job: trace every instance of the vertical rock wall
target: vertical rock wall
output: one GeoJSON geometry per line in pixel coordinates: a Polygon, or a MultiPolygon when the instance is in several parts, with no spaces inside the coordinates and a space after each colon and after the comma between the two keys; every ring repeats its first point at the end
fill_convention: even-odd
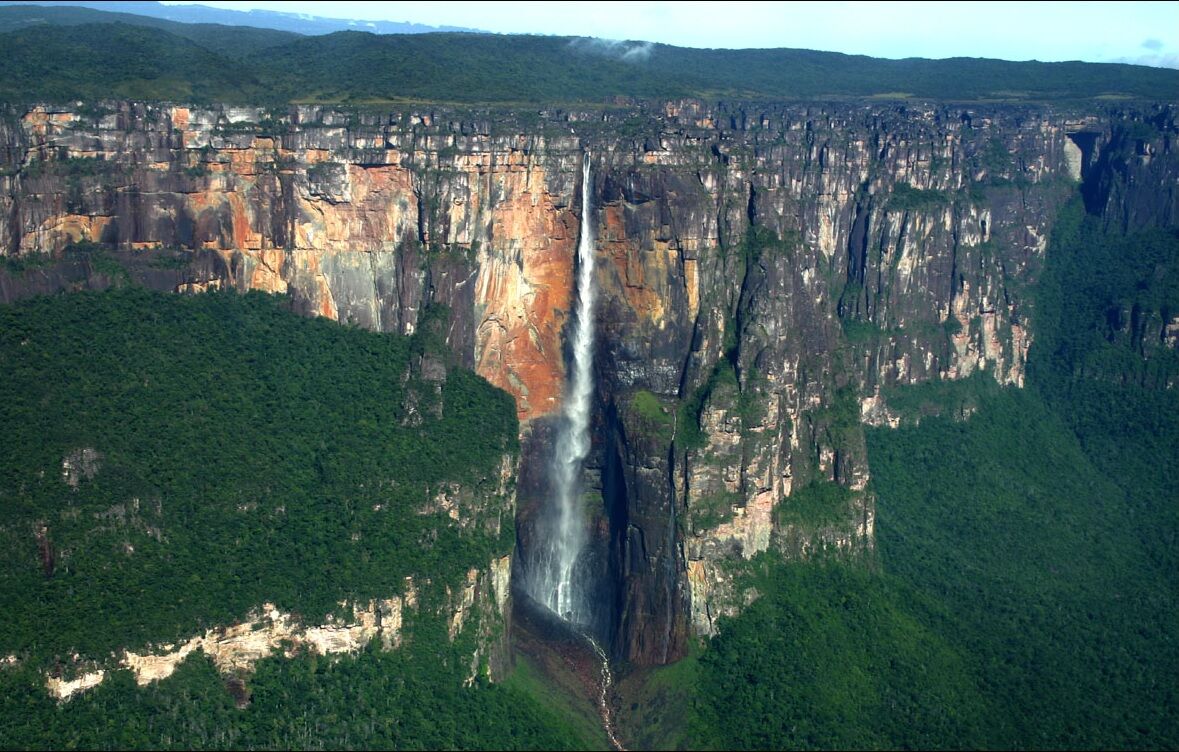
{"type": "Polygon", "coordinates": [[[603,612],[596,630],[611,638],[616,655],[640,663],[662,663],[683,655],[689,634],[712,632],[717,617],[742,606],[722,565],[775,546],[795,557],[827,545],[851,550],[871,545],[874,513],[860,419],[872,419],[880,387],[990,371],[1000,382],[1022,385],[1028,348],[1035,339],[1029,290],[1044,260],[1054,216],[1084,178],[1086,205],[1122,226],[1172,223],[1177,213],[1176,114],[1171,106],[1132,112],[1059,112],[1047,107],[868,105],[715,105],[684,101],[589,112],[427,111],[369,114],[302,106],[282,111],[123,103],[101,107],[8,111],[0,129],[8,160],[0,166],[0,250],[10,258],[63,257],[37,279],[5,273],[0,292],[9,298],[48,287],[104,283],[87,253],[134,259],[181,248],[179,268],[136,277],[163,288],[190,290],[226,285],[288,293],[300,310],[384,331],[411,333],[424,306],[443,303],[453,312],[447,337],[459,361],[515,396],[523,430],[519,546],[530,546],[531,519],[544,493],[550,417],[560,404],[577,235],[576,194],[582,151],[593,154],[598,237],[599,331],[593,450],[584,475],[592,540],[586,565],[603,612]],[[836,518],[815,522],[792,514],[792,495],[822,481],[839,485],[849,500],[836,518]],[[87,241],[106,244],[107,252],[77,246],[87,241]]]}

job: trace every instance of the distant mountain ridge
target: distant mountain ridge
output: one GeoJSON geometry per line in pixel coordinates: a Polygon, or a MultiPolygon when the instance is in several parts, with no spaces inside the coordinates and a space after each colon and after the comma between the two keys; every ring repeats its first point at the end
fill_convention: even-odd
{"type": "Polygon", "coordinates": [[[270,29],[304,35],[319,35],[348,30],[361,30],[379,34],[411,34],[453,31],[476,32],[480,30],[463,27],[437,26],[407,22],[376,21],[334,18],[266,10],[237,11],[196,4],[190,5],[170,5],[142,0],[124,0],[113,2],[57,2],[53,0],[26,2],[5,0],[0,6],[23,5],[54,7],[86,8],[106,12],[132,14],[162,20],[192,24],[215,24],[270,29]]]}
{"type": "Polygon", "coordinates": [[[313,35],[244,26],[193,24],[84,7],[0,6],[0,101],[33,102],[120,98],[275,105],[296,102],[374,105],[403,102],[529,105],[645,99],[840,100],[857,99],[977,102],[1056,102],[1179,99],[1179,71],[1118,64],[1015,62],[973,58],[891,60],[809,50],[783,49],[711,50],[574,37],[472,33],[384,34],[350,31],[313,35]]]}
{"type": "MultiPolygon", "coordinates": [[[[47,5],[6,5],[0,2],[0,32],[15,32],[42,27],[73,27],[91,24],[114,23],[154,29],[194,42],[204,48],[216,51],[228,57],[236,57],[300,39],[302,35],[291,32],[247,26],[230,26],[212,23],[187,23],[122,12],[109,12],[81,6],[47,5]]],[[[127,5],[131,3],[115,3],[111,5],[127,5]]]]}

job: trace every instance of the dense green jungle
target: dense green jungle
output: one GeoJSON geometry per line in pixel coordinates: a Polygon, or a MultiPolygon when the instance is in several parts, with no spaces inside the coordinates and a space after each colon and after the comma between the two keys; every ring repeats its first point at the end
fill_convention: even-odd
{"type": "MultiPolygon", "coordinates": [[[[428,332],[406,339],[296,316],[264,294],[161,295],[129,288],[35,299],[2,309],[0,357],[3,366],[3,575],[5,651],[23,657],[18,667],[1,669],[0,732],[4,747],[69,748],[234,747],[583,748],[604,745],[526,666],[502,683],[465,685],[459,657],[470,641],[449,642],[437,621],[419,620],[404,648],[333,659],[307,655],[263,660],[249,681],[252,701],[241,710],[208,659],[196,654],[170,679],[138,688],[127,670],[65,704],[46,695],[38,672],[68,650],[94,655],[235,618],[265,597],[307,615],[331,613],[337,598],[387,593],[409,571],[451,572],[512,545],[510,521],[497,539],[455,529],[427,516],[370,513],[366,500],[391,496],[378,479],[394,479],[407,509],[423,485],[444,477],[478,482],[502,451],[514,451],[515,420],[508,397],[459,368],[448,371],[441,417],[410,429],[403,424],[404,390],[421,383],[411,364],[432,346],[428,332]],[[103,470],[62,496],[59,462],[70,448],[104,446],[103,470]],[[25,533],[37,521],[52,520],[53,578],[25,533]],[[243,502],[284,499],[285,514],[261,503],[242,513],[243,502]],[[138,512],[116,508],[130,496],[143,500],[138,512]]],[[[1165,748],[1179,745],[1177,565],[1179,404],[1173,391],[1157,387],[1178,371],[1174,359],[1145,365],[1131,344],[1113,338],[1105,311],[1118,306],[1179,304],[1179,237],[1167,230],[1123,236],[1105,231],[1076,201],[1059,221],[1037,299],[1044,334],[1033,350],[1031,385],[1002,389],[988,376],[900,389],[888,398],[907,418],[900,429],[871,429],[869,447],[879,511],[878,550],[862,558],[833,555],[798,564],[763,553],[744,576],[762,596],[686,660],[622,685],[621,729],[640,746],[702,748],[1165,748]]]]}

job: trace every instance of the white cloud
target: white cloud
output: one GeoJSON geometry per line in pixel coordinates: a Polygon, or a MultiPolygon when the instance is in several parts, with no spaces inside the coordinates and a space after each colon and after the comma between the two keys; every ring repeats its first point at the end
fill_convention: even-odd
{"type": "Polygon", "coordinates": [[[642,62],[649,58],[654,45],[648,42],[639,42],[594,38],[577,38],[569,41],[569,47],[579,53],[588,54],[620,60],[626,62],[642,62]]]}

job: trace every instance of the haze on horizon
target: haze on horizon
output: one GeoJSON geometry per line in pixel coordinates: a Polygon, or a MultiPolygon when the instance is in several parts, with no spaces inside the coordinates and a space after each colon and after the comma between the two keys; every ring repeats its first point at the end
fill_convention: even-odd
{"type": "MultiPolygon", "coordinates": [[[[1179,2],[805,2],[730,2],[722,5],[706,2],[565,2],[561,3],[479,2],[332,2],[237,0],[208,0],[197,4],[242,11],[256,9],[359,20],[380,20],[466,27],[498,33],[530,33],[655,42],[696,48],[802,48],[890,58],[986,57],[1013,60],[1112,62],[1179,68],[1179,2]]],[[[171,0],[167,5],[192,4],[189,0],[171,0]]]]}

